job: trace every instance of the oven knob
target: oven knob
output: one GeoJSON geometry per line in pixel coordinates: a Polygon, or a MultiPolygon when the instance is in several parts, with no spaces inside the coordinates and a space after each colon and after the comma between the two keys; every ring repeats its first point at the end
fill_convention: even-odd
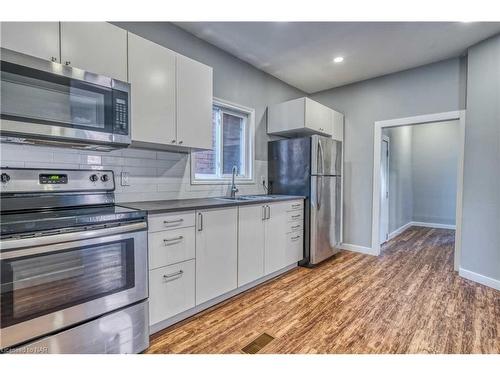
{"type": "Polygon", "coordinates": [[[90,175],[89,179],[91,180],[89,181],[95,182],[99,179],[97,175],[96,174],[92,174],[93,175],[90,175]]]}
{"type": "Polygon", "coordinates": [[[105,174],[101,176],[101,180],[102,182],[106,182],[109,181],[109,176],[105,174]]]}
{"type": "Polygon", "coordinates": [[[6,183],[10,180],[10,176],[6,173],[2,173],[0,177],[0,179],[2,183],[6,183]]]}

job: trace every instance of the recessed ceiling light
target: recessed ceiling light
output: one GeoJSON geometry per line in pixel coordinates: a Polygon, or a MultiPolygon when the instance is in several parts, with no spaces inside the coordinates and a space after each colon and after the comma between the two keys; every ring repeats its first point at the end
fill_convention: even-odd
{"type": "Polygon", "coordinates": [[[344,61],[344,58],[340,56],[339,57],[335,57],[333,60],[334,63],[340,63],[344,61]]]}

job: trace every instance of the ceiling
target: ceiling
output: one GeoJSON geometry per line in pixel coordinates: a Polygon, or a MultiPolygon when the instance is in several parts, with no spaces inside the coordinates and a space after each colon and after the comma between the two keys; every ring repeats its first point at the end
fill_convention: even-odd
{"type": "Polygon", "coordinates": [[[463,54],[469,46],[500,32],[500,22],[490,23],[473,22],[469,23],[459,22],[179,22],[175,24],[191,33],[289,84],[306,92],[311,93],[407,69],[423,65],[463,54]],[[332,60],[338,56],[344,57],[344,62],[336,64],[332,60]]]}

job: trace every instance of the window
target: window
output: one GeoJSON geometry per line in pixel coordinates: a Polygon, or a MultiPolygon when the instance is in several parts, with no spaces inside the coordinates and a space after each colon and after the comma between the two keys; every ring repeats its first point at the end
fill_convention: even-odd
{"type": "Polygon", "coordinates": [[[217,100],[214,101],[212,117],[212,143],[214,146],[214,150],[192,152],[192,183],[225,183],[231,179],[233,167],[236,167],[237,172],[236,177],[239,182],[253,182],[253,110],[227,102],[217,100]]]}

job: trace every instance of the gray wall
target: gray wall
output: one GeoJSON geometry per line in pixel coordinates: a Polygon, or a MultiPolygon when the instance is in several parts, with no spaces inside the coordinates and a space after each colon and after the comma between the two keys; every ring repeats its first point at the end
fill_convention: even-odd
{"type": "Polygon", "coordinates": [[[462,249],[461,268],[495,279],[500,281],[500,35],[472,47],[469,51],[468,63],[467,106],[465,140],[462,237],[462,249]]]}
{"type": "Polygon", "coordinates": [[[459,59],[455,58],[413,69],[314,94],[312,98],[345,114],[345,144],[344,187],[345,191],[344,210],[344,242],[356,245],[371,247],[372,191],[373,165],[373,130],[375,121],[462,109],[465,105],[464,100],[465,79],[463,62],[459,59]]]}
{"type": "Polygon", "coordinates": [[[413,190],[412,167],[412,127],[408,126],[404,127],[383,129],[383,134],[390,138],[389,180],[389,233],[394,231],[413,220],[413,190]]]}
{"type": "Polygon", "coordinates": [[[391,142],[390,169],[389,232],[393,232],[411,221],[455,225],[456,203],[456,189],[459,141],[459,121],[442,122],[411,126],[384,129],[383,134],[388,136],[391,142]]]}
{"type": "Polygon", "coordinates": [[[458,121],[444,122],[412,126],[412,163],[413,197],[413,221],[431,223],[455,225],[456,209],[456,200],[459,135],[460,130],[458,121]]]}
{"type": "Polygon", "coordinates": [[[237,58],[179,28],[173,24],[165,22],[115,22],[114,24],[129,31],[166,47],[181,54],[213,67],[214,71],[214,96],[255,109],[256,142],[256,160],[267,160],[267,145],[268,137],[266,133],[266,126],[267,122],[266,111],[266,106],[306,95],[305,93],[291,86],[237,58]]]}

